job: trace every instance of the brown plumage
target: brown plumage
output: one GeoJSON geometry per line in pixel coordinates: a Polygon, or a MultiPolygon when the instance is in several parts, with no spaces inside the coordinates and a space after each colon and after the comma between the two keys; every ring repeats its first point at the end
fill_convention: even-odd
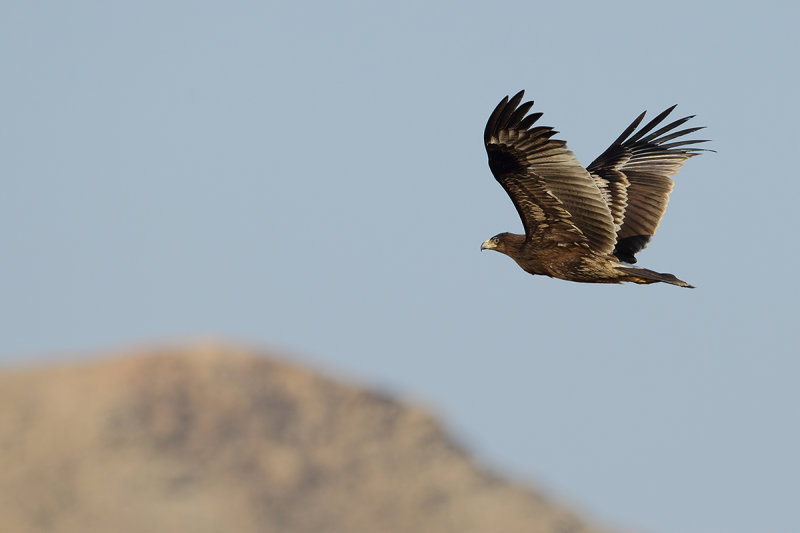
{"type": "Polygon", "coordinates": [[[524,90],[510,99],[506,97],[497,106],[487,122],[484,137],[491,171],[509,195],[523,222],[525,235],[502,233],[484,242],[480,249],[492,249],[510,256],[527,272],[578,282],[609,283],[632,282],[644,284],[663,282],[685,287],[693,287],[671,274],[661,273],[623,263],[636,263],[635,254],[644,248],[654,234],[665,211],[673,185],[672,176],[677,173],[685,161],[704,150],[690,146],[706,140],[682,140],[668,142],[702,128],[675,129],[693,117],[686,117],[659,127],[675,106],[669,108],[636,131],[646,113],[639,115],[611,145],[608,149],[586,168],[582,167],[564,141],[551,138],[558,132],[547,126],[534,126],[542,113],[528,113],[534,102],[521,103],[524,90]]]}

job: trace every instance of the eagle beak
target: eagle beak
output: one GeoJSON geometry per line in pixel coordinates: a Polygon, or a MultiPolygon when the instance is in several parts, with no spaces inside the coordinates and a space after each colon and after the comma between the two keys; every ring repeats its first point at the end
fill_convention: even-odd
{"type": "Polygon", "coordinates": [[[496,246],[493,242],[492,239],[487,239],[489,240],[484,241],[481,246],[480,249],[482,251],[487,249],[491,249],[496,248],[496,246]]]}

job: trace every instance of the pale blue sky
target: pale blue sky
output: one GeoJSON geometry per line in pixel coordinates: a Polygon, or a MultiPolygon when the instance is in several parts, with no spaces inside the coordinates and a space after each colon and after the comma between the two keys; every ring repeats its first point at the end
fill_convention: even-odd
{"type": "Polygon", "coordinates": [[[172,2],[4,2],[0,7],[0,228],[0,358],[8,362],[209,335],[288,350],[307,363],[386,388],[438,411],[483,460],[523,479],[532,479],[601,520],[651,533],[796,533],[800,528],[797,512],[800,438],[797,341],[797,222],[798,70],[797,3],[661,3],[416,2],[378,3],[172,2]],[[678,102],[678,115],[693,114],[718,153],[692,159],[679,175],[667,216],[639,264],[675,274],[699,287],[693,291],[670,286],[594,286],[528,276],[500,254],[478,252],[484,238],[521,227],[511,203],[489,173],[481,140],[484,122],[500,98],[523,88],[584,163],[590,162],[644,108],[654,112],[678,102]]]}

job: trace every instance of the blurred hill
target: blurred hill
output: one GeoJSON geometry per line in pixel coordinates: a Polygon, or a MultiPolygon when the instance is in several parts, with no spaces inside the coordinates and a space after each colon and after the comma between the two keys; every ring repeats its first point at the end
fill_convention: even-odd
{"type": "Polygon", "coordinates": [[[6,532],[186,532],[373,533],[415,532],[589,533],[598,531],[583,524],[572,512],[553,504],[536,491],[505,480],[476,465],[429,414],[382,395],[322,377],[306,370],[237,348],[205,345],[127,354],[98,362],[0,372],[0,523],[6,532]]]}

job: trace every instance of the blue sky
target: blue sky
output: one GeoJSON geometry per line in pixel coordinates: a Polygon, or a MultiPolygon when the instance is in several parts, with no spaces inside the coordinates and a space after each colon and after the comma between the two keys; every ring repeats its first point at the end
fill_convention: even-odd
{"type": "Polygon", "coordinates": [[[397,3],[149,2],[5,2],[0,9],[0,177],[4,192],[0,197],[0,357],[4,362],[38,361],[130,345],[210,336],[281,349],[305,363],[390,390],[437,411],[483,460],[520,479],[531,479],[603,521],[653,533],[788,533],[800,530],[796,509],[800,440],[797,341],[797,170],[798,6],[789,4],[611,3],[598,4],[409,2],[397,3]],[[589,163],[645,108],[653,114],[677,102],[677,115],[694,114],[716,152],[692,159],[680,173],[666,217],[638,264],[677,275],[699,287],[692,291],[670,286],[594,286],[528,276],[502,255],[478,252],[481,241],[501,231],[521,231],[515,210],[488,170],[481,137],[485,120],[500,98],[524,88],[581,161],[589,163]]]}

